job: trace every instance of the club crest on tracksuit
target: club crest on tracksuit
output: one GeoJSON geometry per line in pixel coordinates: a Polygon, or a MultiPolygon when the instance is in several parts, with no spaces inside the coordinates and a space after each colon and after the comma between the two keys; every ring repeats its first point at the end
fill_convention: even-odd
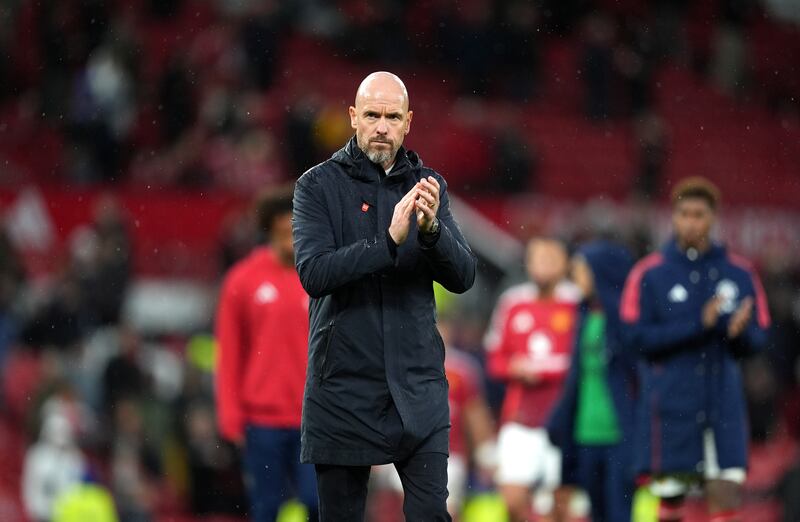
{"type": "Polygon", "coordinates": [[[715,293],[720,299],[720,311],[725,314],[732,313],[736,308],[740,291],[738,285],[730,279],[722,279],[717,285],[715,293]]]}
{"type": "Polygon", "coordinates": [[[669,300],[674,303],[678,303],[687,301],[688,297],[688,292],[684,286],[680,284],[675,284],[677,285],[673,286],[668,295],[669,300]]]}

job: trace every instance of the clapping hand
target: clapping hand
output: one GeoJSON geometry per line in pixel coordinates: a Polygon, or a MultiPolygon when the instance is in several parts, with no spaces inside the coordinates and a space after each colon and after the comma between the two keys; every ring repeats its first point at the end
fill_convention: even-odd
{"type": "Polygon", "coordinates": [[[708,330],[712,329],[717,323],[720,313],[721,296],[716,295],[708,300],[703,307],[702,314],[702,322],[705,329],[708,330]]]}
{"type": "Polygon", "coordinates": [[[404,243],[407,238],[409,230],[412,211],[414,210],[416,201],[419,196],[419,182],[411,188],[395,206],[391,223],[388,230],[392,240],[398,246],[404,243]]]}
{"type": "Polygon", "coordinates": [[[742,333],[749,323],[752,317],[753,307],[753,297],[748,297],[743,299],[736,311],[732,315],[728,325],[728,339],[736,339],[742,333]]]}
{"type": "Polygon", "coordinates": [[[421,232],[426,233],[430,231],[436,218],[437,213],[440,205],[440,185],[432,175],[419,181],[416,186],[417,188],[418,197],[415,202],[416,212],[418,227],[421,232]]]}

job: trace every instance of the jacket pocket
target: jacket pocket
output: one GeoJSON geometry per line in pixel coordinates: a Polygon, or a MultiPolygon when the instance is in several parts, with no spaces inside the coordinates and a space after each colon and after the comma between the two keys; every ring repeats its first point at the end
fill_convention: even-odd
{"type": "Polygon", "coordinates": [[[439,367],[443,376],[445,373],[444,369],[445,361],[445,347],[444,342],[439,332],[438,328],[435,323],[431,328],[433,343],[436,347],[437,353],[437,363],[439,363],[439,367]]]}
{"type": "Polygon", "coordinates": [[[330,356],[330,350],[331,344],[335,331],[336,324],[335,323],[335,319],[332,319],[327,326],[327,330],[324,341],[322,356],[319,367],[319,374],[318,376],[321,383],[329,376],[330,356]]]}

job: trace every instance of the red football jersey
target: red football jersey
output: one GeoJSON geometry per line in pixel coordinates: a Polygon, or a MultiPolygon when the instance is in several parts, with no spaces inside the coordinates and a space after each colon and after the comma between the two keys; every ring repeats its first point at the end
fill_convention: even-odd
{"type": "Polygon", "coordinates": [[[463,455],[467,454],[466,427],[463,416],[463,411],[468,404],[483,395],[483,389],[479,370],[476,363],[467,355],[455,349],[448,348],[445,360],[445,371],[449,386],[450,420],[451,424],[450,435],[450,455],[463,455]]]}
{"type": "Polygon", "coordinates": [[[552,298],[541,299],[535,283],[526,283],[510,288],[500,297],[485,339],[485,347],[488,353],[488,371],[492,377],[508,381],[501,419],[502,423],[515,422],[531,427],[540,427],[545,423],[552,407],[559,397],[564,379],[569,368],[580,292],[575,285],[566,281],[558,284],[552,298]],[[509,368],[511,361],[515,356],[523,356],[540,379],[533,385],[509,378],[509,368]]]}
{"type": "Polygon", "coordinates": [[[299,428],[306,372],[309,328],[308,309],[309,299],[302,286],[294,267],[280,264],[274,252],[270,248],[260,247],[236,264],[226,277],[221,292],[217,314],[215,332],[219,346],[215,382],[218,422],[222,436],[231,440],[241,440],[246,424],[279,428],[299,428]]]}

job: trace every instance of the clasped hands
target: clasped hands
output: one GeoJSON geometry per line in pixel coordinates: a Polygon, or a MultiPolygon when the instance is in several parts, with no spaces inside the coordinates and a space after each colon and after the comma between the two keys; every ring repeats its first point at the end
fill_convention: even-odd
{"type": "MultiPolygon", "coordinates": [[[[741,301],[738,308],[733,313],[728,323],[727,336],[730,339],[735,339],[740,336],[750,322],[752,318],[754,302],[752,297],[747,297],[741,301]]],[[[703,325],[707,330],[713,328],[716,324],[720,314],[720,304],[722,300],[720,296],[716,295],[707,301],[703,308],[702,315],[703,325]]]]}
{"type": "Polygon", "coordinates": [[[388,230],[392,240],[399,246],[407,239],[411,222],[412,212],[415,212],[419,230],[423,233],[431,232],[440,204],[440,185],[434,177],[430,176],[423,178],[412,187],[395,206],[391,223],[388,230]]]}

